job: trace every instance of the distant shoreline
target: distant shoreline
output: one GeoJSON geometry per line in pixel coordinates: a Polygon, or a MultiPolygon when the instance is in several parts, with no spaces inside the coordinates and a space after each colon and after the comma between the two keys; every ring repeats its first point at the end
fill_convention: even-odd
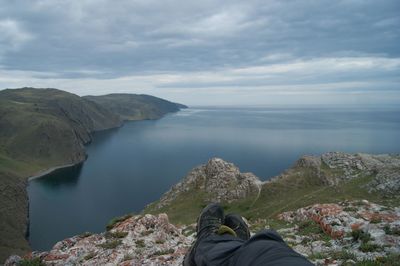
{"type": "Polygon", "coordinates": [[[57,170],[58,170],[75,166],[80,164],[84,162],[84,160],[81,161],[76,163],[75,163],[63,165],[52,167],[47,169],[43,171],[40,171],[38,174],[28,177],[28,182],[34,180],[34,179],[38,179],[43,177],[57,170]]]}

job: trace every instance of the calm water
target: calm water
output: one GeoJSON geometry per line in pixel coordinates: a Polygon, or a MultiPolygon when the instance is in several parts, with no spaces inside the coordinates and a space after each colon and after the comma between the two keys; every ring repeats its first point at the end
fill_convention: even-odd
{"type": "Polygon", "coordinates": [[[113,217],[132,212],[140,212],[146,204],[156,200],[192,168],[207,161],[210,157],[221,157],[238,165],[242,171],[251,171],[264,180],[276,175],[293,164],[298,157],[304,154],[318,154],[329,151],[380,153],[400,153],[400,109],[330,109],[302,108],[298,109],[262,108],[241,109],[213,108],[191,108],[165,117],[156,121],[127,122],[122,128],[110,130],[96,134],[92,143],[87,148],[89,157],[83,165],[54,173],[44,178],[31,181],[28,189],[30,200],[30,243],[35,250],[48,249],[57,241],[85,231],[98,232],[103,231],[107,222],[113,217]]]}

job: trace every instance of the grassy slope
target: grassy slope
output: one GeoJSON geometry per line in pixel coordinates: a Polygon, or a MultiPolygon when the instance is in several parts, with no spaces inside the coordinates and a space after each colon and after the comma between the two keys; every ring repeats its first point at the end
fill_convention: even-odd
{"type": "Polygon", "coordinates": [[[120,115],[122,119],[127,120],[134,120],[157,119],[168,113],[177,111],[181,108],[186,108],[186,106],[179,104],[170,102],[153,96],[145,95],[123,94],[108,94],[110,95],[98,96],[85,96],[84,98],[97,103],[107,108],[111,111],[120,115]]]}
{"type": "MultiPolygon", "coordinates": [[[[321,180],[312,170],[300,167],[294,167],[279,178],[271,182],[264,184],[262,190],[258,199],[251,198],[229,204],[223,204],[226,211],[240,214],[251,221],[255,221],[259,219],[265,219],[272,225],[278,226],[280,222],[276,220],[276,215],[285,211],[292,210],[312,204],[319,203],[327,203],[338,202],[344,200],[365,199],[391,206],[400,206],[400,198],[386,198],[376,193],[369,193],[362,185],[368,183],[374,176],[362,176],[347,182],[342,182],[337,186],[333,187],[324,185],[321,180]]],[[[182,194],[168,206],[158,210],[153,209],[154,204],[149,205],[144,211],[146,213],[159,213],[166,212],[173,223],[182,224],[187,224],[194,223],[201,210],[207,203],[204,192],[198,191],[192,189],[187,192],[182,194]]],[[[324,166],[322,170],[326,175],[340,175],[340,172],[336,172],[324,166]]]]}

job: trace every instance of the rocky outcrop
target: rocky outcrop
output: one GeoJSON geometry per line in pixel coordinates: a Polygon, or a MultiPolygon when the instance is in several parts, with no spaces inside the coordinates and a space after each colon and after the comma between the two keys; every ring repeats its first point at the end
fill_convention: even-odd
{"type": "Polygon", "coordinates": [[[339,182],[351,180],[358,177],[374,176],[373,180],[366,185],[366,186],[370,192],[376,191],[384,195],[394,195],[400,192],[400,155],[390,155],[386,154],[382,155],[358,154],[350,154],[338,152],[330,152],[321,155],[320,157],[316,156],[304,156],[296,162],[294,168],[301,168],[308,169],[326,185],[331,186],[335,186],[339,184],[339,182]]]}
{"type": "Polygon", "coordinates": [[[241,173],[238,167],[219,158],[212,158],[204,165],[195,168],[180,182],[171,188],[168,192],[164,194],[154,208],[158,209],[170,204],[174,200],[181,194],[190,191],[197,191],[194,193],[206,193],[205,197],[207,201],[218,202],[233,202],[237,200],[244,199],[248,197],[252,197],[260,193],[262,185],[262,183],[253,173],[241,173]]]}
{"type": "Polygon", "coordinates": [[[23,258],[16,256],[11,256],[5,263],[6,266],[17,265],[23,260],[28,261],[36,260],[48,265],[56,266],[69,265],[119,265],[123,266],[134,265],[182,265],[183,258],[194,239],[193,230],[187,227],[181,228],[175,226],[169,223],[167,214],[160,214],[157,216],[147,214],[143,216],[136,216],[130,217],[115,224],[111,230],[100,234],[92,234],[86,233],[66,239],[55,244],[51,250],[46,252],[33,252],[28,254],[23,258]]]}
{"type": "MultiPolygon", "coordinates": [[[[317,265],[352,265],[358,262],[365,261],[384,262],[400,254],[400,208],[392,208],[364,200],[325,204],[318,204],[279,214],[279,218],[287,223],[283,228],[278,230],[286,242],[298,252],[304,255],[317,265]]],[[[179,227],[169,223],[167,214],[152,215],[148,214],[130,217],[128,216],[109,227],[109,231],[98,234],[92,234],[86,233],[66,239],[55,244],[51,251],[27,253],[24,257],[16,256],[10,256],[4,265],[8,266],[15,266],[22,262],[34,261],[49,265],[124,265],[181,265],[184,256],[195,239],[194,225],[183,226],[179,227]]],[[[262,228],[271,228],[267,222],[262,228]]],[[[249,228],[254,228],[252,223],[249,228]]]]}
{"type": "Polygon", "coordinates": [[[297,251],[310,258],[320,265],[340,265],[351,262],[367,260],[378,261],[383,258],[400,254],[400,207],[392,208],[373,203],[366,200],[361,201],[348,201],[335,204],[317,204],[292,211],[283,213],[277,216],[283,220],[294,226],[280,230],[289,244],[297,251]],[[315,230],[303,229],[307,226],[312,227],[313,224],[321,229],[321,233],[315,230]],[[331,237],[327,239],[324,235],[331,237]],[[318,235],[323,236],[318,239],[318,235]],[[312,224],[306,224],[310,221],[312,224]]]}

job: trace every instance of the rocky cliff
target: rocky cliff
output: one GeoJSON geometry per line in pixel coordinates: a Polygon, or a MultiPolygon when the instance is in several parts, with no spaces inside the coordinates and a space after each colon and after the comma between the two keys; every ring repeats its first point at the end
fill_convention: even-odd
{"type": "Polygon", "coordinates": [[[93,132],[121,126],[126,117],[121,113],[115,111],[113,106],[118,106],[131,113],[141,113],[134,120],[159,118],[169,112],[178,111],[182,105],[169,102],[152,96],[138,97],[125,94],[113,99],[112,103],[97,101],[98,97],[89,99],[56,89],[45,89],[24,88],[20,89],[9,89],[0,91],[0,249],[0,261],[12,252],[22,253],[30,249],[25,238],[27,222],[28,205],[26,187],[26,178],[42,173],[59,166],[76,164],[85,160],[86,154],[84,145],[90,143],[93,132]]]}
{"type": "Polygon", "coordinates": [[[320,156],[305,156],[298,160],[293,167],[276,177],[263,183],[253,174],[240,172],[238,168],[232,164],[216,158],[194,169],[157,202],[149,206],[145,211],[160,214],[145,214],[114,219],[107,227],[108,231],[100,234],[85,233],[59,242],[50,251],[27,253],[25,257],[11,256],[5,265],[17,265],[21,262],[40,262],[46,265],[180,265],[188,248],[195,238],[195,220],[201,208],[209,201],[218,201],[222,203],[227,213],[235,212],[244,216],[248,222],[252,233],[265,228],[272,228],[278,231],[289,245],[318,265],[398,265],[400,258],[400,208],[398,190],[399,176],[391,173],[398,173],[399,156],[391,155],[380,155],[329,153],[320,156]],[[192,216],[188,223],[183,222],[187,217],[187,212],[192,216]],[[170,223],[168,216],[175,218],[175,225],[170,223]],[[167,211],[167,214],[158,212],[167,211]]]}

